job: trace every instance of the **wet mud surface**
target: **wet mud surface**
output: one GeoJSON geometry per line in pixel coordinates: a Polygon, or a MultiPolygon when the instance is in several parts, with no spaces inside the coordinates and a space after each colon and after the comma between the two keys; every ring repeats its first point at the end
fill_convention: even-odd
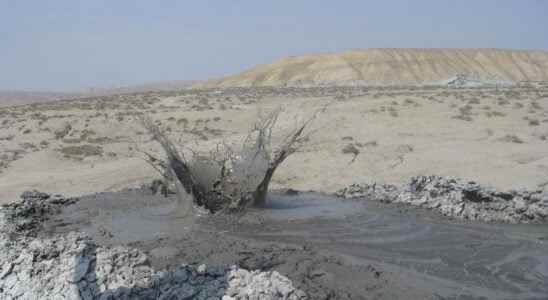
{"type": "Polygon", "coordinates": [[[309,193],[288,194],[274,193],[271,197],[268,206],[239,216],[210,216],[203,214],[192,219],[180,217],[172,198],[162,198],[141,189],[114,193],[102,193],[83,197],[46,222],[44,236],[76,230],[86,232],[100,245],[126,245],[143,250],[148,254],[154,268],[169,268],[181,263],[227,265],[235,264],[248,269],[275,270],[290,278],[297,287],[308,293],[312,299],[548,299],[548,226],[524,224],[519,225],[474,223],[445,219],[428,211],[392,204],[384,204],[363,199],[343,200],[324,195],[309,193]]]}

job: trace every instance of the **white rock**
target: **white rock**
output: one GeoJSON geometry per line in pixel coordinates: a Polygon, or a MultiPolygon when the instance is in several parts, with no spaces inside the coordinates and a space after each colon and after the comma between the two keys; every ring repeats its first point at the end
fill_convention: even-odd
{"type": "Polygon", "coordinates": [[[204,264],[202,264],[198,266],[197,271],[199,274],[203,274],[206,273],[207,269],[207,266],[204,264]]]}

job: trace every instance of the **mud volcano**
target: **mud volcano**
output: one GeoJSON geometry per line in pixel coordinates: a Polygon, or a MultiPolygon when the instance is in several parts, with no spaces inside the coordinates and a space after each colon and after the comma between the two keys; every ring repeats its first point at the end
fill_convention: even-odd
{"type": "Polygon", "coordinates": [[[227,266],[234,265],[250,270],[276,271],[292,280],[293,285],[307,294],[310,299],[545,299],[548,295],[548,230],[545,224],[492,224],[449,220],[429,211],[398,204],[384,204],[363,199],[342,199],[314,193],[280,192],[271,194],[267,206],[241,215],[221,216],[203,214],[191,219],[178,217],[173,198],[153,195],[147,188],[113,193],[102,193],[83,197],[46,220],[37,236],[46,237],[72,231],[85,232],[100,246],[122,245],[138,249],[147,254],[154,269],[175,269],[179,264],[227,266]]]}
{"type": "MultiPolygon", "coordinates": [[[[151,291],[167,291],[177,296],[171,299],[218,297],[231,288],[227,282],[237,274],[234,268],[277,273],[262,273],[267,280],[289,284],[290,290],[282,299],[319,299],[544,299],[548,297],[548,230],[545,224],[492,224],[451,220],[429,211],[400,204],[385,204],[364,199],[343,199],[315,193],[290,191],[271,193],[266,207],[238,215],[211,215],[204,212],[190,219],[178,216],[174,197],[155,196],[147,187],[113,193],[101,193],[74,199],[50,198],[46,209],[39,211],[36,206],[18,212],[30,212],[34,217],[14,225],[33,240],[44,241],[36,247],[29,237],[27,244],[35,260],[44,260],[64,253],[84,249],[79,260],[87,260],[85,253],[93,252],[96,258],[86,263],[80,277],[99,276],[105,267],[105,260],[114,264],[119,260],[128,261],[138,276],[145,260],[150,270],[164,270],[152,289],[132,286],[120,286],[114,295],[134,295],[147,299],[155,299],[151,291]],[[185,287],[186,292],[171,289],[179,285],[177,276],[189,278],[194,285],[185,287]],[[88,275],[88,264],[96,269],[97,275],[88,275]],[[74,231],[89,237],[90,241],[74,235],[74,231]],[[64,244],[71,245],[70,249],[58,250],[64,244]],[[50,240],[61,235],[61,240],[50,240]]],[[[2,277],[4,289],[18,265],[3,260],[2,277]]],[[[249,272],[240,276],[251,283],[254,279],[249,272]]],[[[41,273],[32,271],[29,280],[41,273]]],[[[141,284],[136,280],[133,285],[141,284]]]]}

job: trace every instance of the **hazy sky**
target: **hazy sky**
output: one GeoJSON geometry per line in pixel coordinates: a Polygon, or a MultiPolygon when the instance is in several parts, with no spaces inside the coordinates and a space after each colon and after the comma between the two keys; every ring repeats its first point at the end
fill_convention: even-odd
{"type": "Polygon", "coordinates": [[[440,0],[378,1],[264,0],[187,1],[89,0],[0,0],[0,89],[69,89],[139,83],[149,81],[185,79],[202,79],[237,72],[259,63],[267,63],[277,58],[311,52],[326,52],[351,48],[404,47],[483,47],[537,49],[548,49],[548,1],[540,0],[489,1],[473,0],[446,1],[440,0]]]}

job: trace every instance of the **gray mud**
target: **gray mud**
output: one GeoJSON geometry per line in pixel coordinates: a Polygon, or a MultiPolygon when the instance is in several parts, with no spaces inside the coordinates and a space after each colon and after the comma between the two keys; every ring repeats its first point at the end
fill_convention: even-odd
{"type": "Polygon", "coordinates": [[[486,224],[449,220],[429,211],[371,201],[342,200],[329,196],[311,193],[288,194],[273,193],[267,207],[238,216],[202,216],[191,219],[178,217],[172,198],[157,197],[144,189],[113,193],[104,193],[83,197],[46,221],[41,237],[77,230],[89,234],[98,245],[125,245],[137,248],[149,255],[153,268],[168,268],[181,263],[225,265],[235,264],[246,269],[275,270],[291,279],[294,285],[308,294],[311,299],[543,299],[548,299],[548,229],[546,225],[522,224],[486,224]]]}
{"type": "Polygon", "coordinates": [[[375,200],[385,203],[398,203],[411,205],[436,211],[447,217],[468,220],[487,222],[520,223],[527,223],[548,224],[548,192],[541,189],[533,190],[515,190],[503,191],[471,181],[465,181],[461,179],[433,175],[429,176],[413,176],[408,183],[400,186],[373,183],[353,184],[338,191],[335,195],[345,198],[363,198],[369,200],[375,200]]]}

